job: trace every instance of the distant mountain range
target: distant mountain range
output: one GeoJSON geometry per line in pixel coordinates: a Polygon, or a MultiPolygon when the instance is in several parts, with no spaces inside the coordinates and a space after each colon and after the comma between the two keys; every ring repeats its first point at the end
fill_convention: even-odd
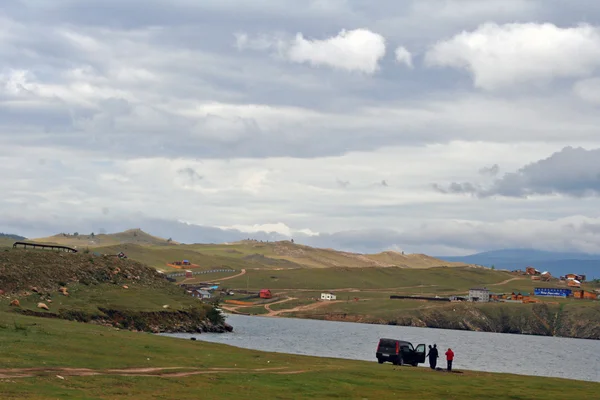
{"type": "Polygon", "coordinates": [[[531,266],[541,271],[548,271],[554,276],[558,277],[570,273],[585,274],[588,280],[600,278],[600,255],[581,253],[557,252],[553,252],[530,249],[503,249],[501,250],[489,251],[466,256],[442,256],[436,257],[444,260],[461,262],[489,267],[493,266],[497,269],[507,269],[511,270],[520,269],[524,270],[527,266],[531,266]]]}
{"type": "Polygon", "coordinates": [[[0,238],[12,239],[17,240],[25,240],[26,238],[22,236],[14,234],[2,233],[0,233],[0,238]]]}

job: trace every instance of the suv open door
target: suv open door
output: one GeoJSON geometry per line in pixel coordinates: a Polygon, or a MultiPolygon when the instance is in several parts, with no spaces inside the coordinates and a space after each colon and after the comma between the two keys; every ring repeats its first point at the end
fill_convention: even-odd
{"type": "Polygon", "coordinates": [[[425,363],[426,353],[426,345],[424,344],[419,344],[415,349],[415,355],[414,353],[415,360],[413,360],[417,363],[425,363]]]}

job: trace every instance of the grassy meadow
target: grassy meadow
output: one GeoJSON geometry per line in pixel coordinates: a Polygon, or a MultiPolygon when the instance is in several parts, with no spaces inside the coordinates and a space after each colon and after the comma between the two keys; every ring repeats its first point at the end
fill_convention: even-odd
{"type": "Polygon", "coordinates": [[[159,399],[191,398],[214,399],[245,399],[251,392],[252,398],[293,399],[317,398],[372,399],[418,398],[425,399],[563,399],[566,392],[574,398],[594,398],[600,389],[600,384],[567,380],[465,371],[455,374],[432,371],[426,368],[400,367],[372,362],[310,357],[246,350],[219,344],[162,337],[144,333],[135,333],[106,327],[60,320],[43,319],[0,312],[0,391],[3,399],[159,399]],[[35,371],[19,371],[34,377],[17,377],[16,368],[35,368],[35,371]],[[82,373],[96,376],[75,376],[82,373]]]}

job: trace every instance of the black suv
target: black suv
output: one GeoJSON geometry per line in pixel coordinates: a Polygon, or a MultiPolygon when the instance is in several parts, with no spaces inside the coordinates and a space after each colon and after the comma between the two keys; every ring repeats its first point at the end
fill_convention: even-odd
{"type": "Polygon", "coordinates": [[[377,347],[376,354],[377,359],[380,364],[388,361],[395,365],[399,365],[408,364],[416,366],[420,363],[424,363],[426,355],[426,344],[419,344],[415,349],[410,342],[393,339],[381,338],[377,347]]]}

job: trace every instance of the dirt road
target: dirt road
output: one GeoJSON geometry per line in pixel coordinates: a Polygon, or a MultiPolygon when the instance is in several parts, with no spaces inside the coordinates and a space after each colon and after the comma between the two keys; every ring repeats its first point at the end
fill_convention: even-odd
{"type": "Polygon", "coordinates": [[[219,282],[232,279],[237,277],[242,276],[246,274],[246,269],[242,269],[240,273],[235,275],[223,278],[211,280],[205,282],[208,283],[219,282]]]}
{"type": "Polygon", "coordinates": [[[501,282],[493,284],[488,285],[491,286],[497,286],[506,284],[513,281],[520,280],[527,280],[526,278],[516,277],[515,278],[511,278],[501,282]]]}
{"type": "Polygon", "coordinates": [[[290,369],[284,367],[248,369],[240,368],[205,368],[173,367],[167,367],[163,368],[136,368],[114,369],[106,369],[98,370],[83,368],[24,368],[0,369],[0,379],[12,379],[25,378],[39,376],[56,376],[59,380],[69,376],[91,376],[104,375],[127,376],[139,376],[182,377],[203,374],[238,373],[260,373],[283,374],[297,374],[307,372],[304,370],[290,369]]]}
{"type": "MultiPolygon", "coordinates": [[[[311,304],[298,306],[288,309],[279,310],[275,311],[269,309],[270,313],[262,315],[268,317],[276,317],[280,314],[285,313],[305,311],[311,310],[323,307],[328,305],[337,303],[342,301],[336,300],[338,301],[324,301],[316,302],[311,304]]],[[[294,298],[290,298],[291,301],[294,298]]]]}

